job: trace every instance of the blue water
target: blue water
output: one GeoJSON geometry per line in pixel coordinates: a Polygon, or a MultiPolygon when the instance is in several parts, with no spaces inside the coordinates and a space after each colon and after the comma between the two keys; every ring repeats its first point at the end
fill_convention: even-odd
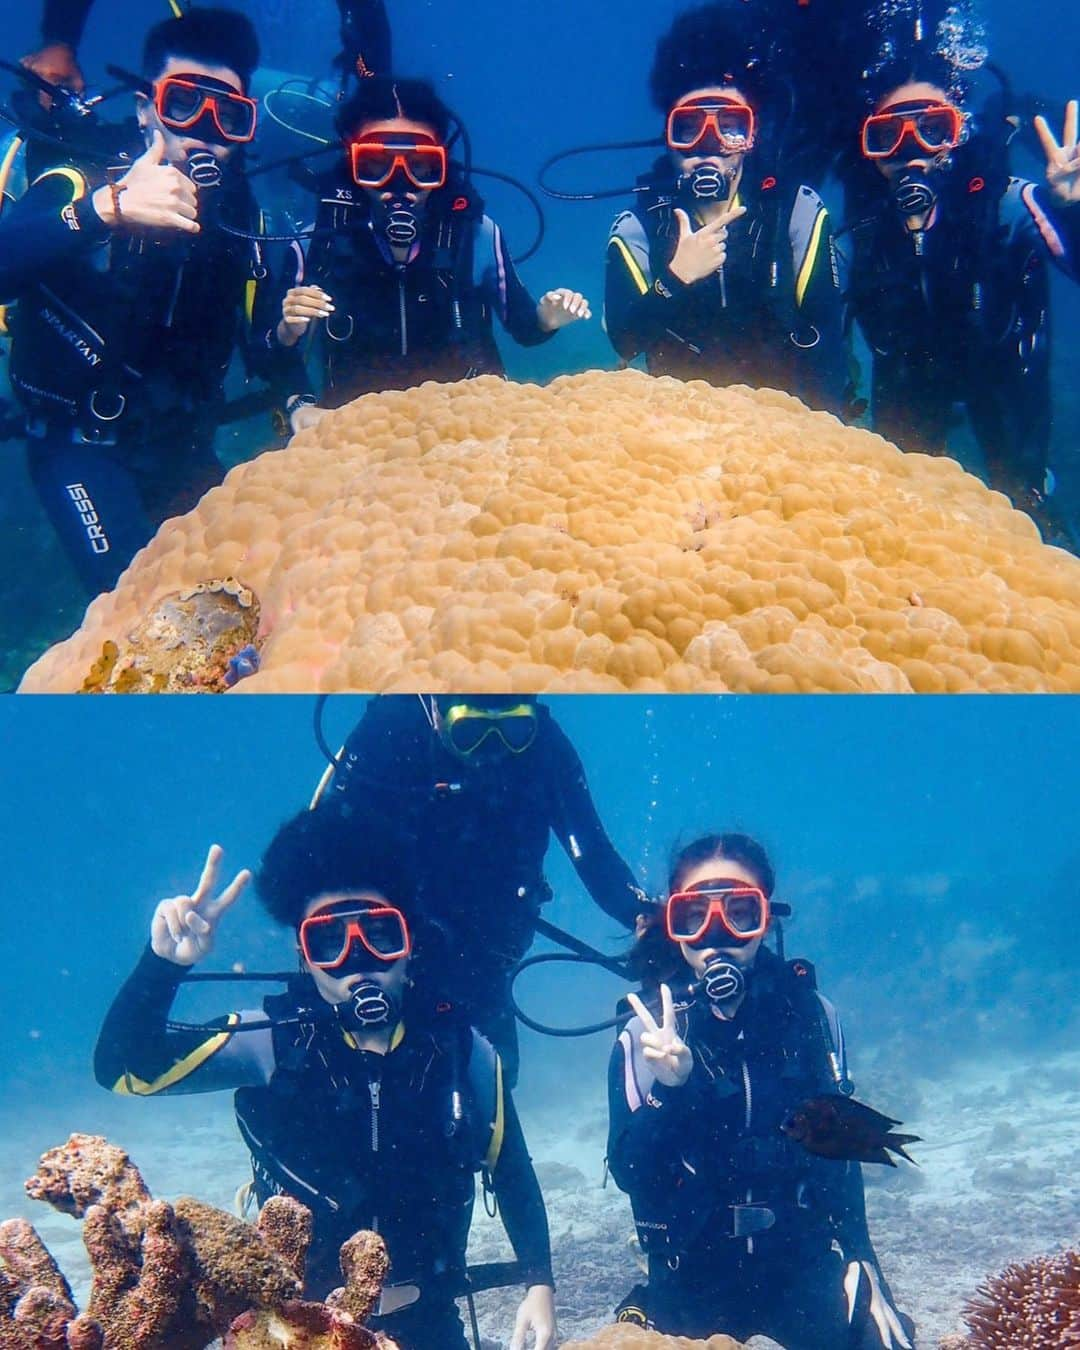
{"type": "MultiPolygon", "coordinates": [[[[1075,1031],[1080,852],[1074,831],[1080,791],[1080,702],[1068,699],[872,699],[626,698],[551,699],[558,720],[579,749],[600,814],[616,846],[650,892],[663,889],[671,846],[706,830],[734,828],[757,835],[774,856],[780,897],[794,905],[787,947],[817,963],[823,986],[842,1002],[855,1055],[885,1052],[913,1070],[1020,1047],[1040,1055],[1075,1031]]],[[[211,841],[225,847],[227,869],[254,866],[276,827],[307,802],[324,767],[311,733],[311,700],[263,697],[247,699],[89,700],[75,698],[0,704],[5,786],[0,835],[7,921],[0,932],[9,1053],[0,1063],[0,1109],[22,1112],[60,1091],[93,1115],[99,1091],[89,1079],[89,1056],[102,1013],[144,944],[156,900],[191,890],[211,841]]],[[[522,999],[540,1019],[598,1021],[622,987],[604,977],[545,966],[522,981],[522,999]]],[[[549,852],[550,919],[610,951],[622,947],[621,932],[593,906],[557,845],[549,852]]],[[[264,968],[292,960],[288,945],[248,894],[229,916],[216,961],[264,968]]],[[[526,1037],[523,1095],[540,1092],[554,1061],[551,1043],[526,1037]]],[[[361,712],[365,700],[339,698],[326,706],[327,738],[337,744],[361,712]]],[[[584,1051],[599,1073],[608,1045],[599,1036],[584,1051]]]]}

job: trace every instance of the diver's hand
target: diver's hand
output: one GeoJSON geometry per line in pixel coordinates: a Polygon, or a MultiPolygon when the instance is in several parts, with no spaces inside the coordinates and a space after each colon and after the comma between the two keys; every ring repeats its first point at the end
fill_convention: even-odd
{"type": "Polygon", "coordinates": [[[667,984],[660,984],[662,1006],[662,1022],[659,1026],[650,1012],[635,994],[628,995],[628,1001],[642,1024],[643,1029],[640,1035],[643,1056],[650,1065],[658,1081],[668,1087],[678,1087],[685,1084],[693,1067],[693,1057],[690,1048],[680,1037],[676,1028],[672,994],[667,984]]]}
{"type": "MultiPolygon", "coordinates": [[[[23,57],[20,64],[51,84],[62,86],[81,94],[85,91],[85,81],[77,60],[74,49],[66,43],[59,42],[49,44],[23,57]]],[[[42,92],[39,96],[43,106],[49,106],[51,98],[42,92]]]]}
{"type": "Polygon", "coordinates": [[[104,222],[112,228],[132,226],[145,229],[199,233],[197,188],[187,176],[165,161],[165,140],[159,131],[154,131],[150,146],[118,183],[119,211],[115,208],[110,187],[99,188],[93,195],[93,207],[104,222]]]}
{"type": "Polygon", "coordinates": [[[565,288],[559,288],[546,293],[537,304],[537,318],[542,331],[553,332],[572,323],[591,318],[591,310],[588,302],[581,293],[565,288]]]}
{"type": "Polygon", "coordinates": [[[331,297],[315,284],[290,288],[284,298],[282,305],[282,318],[277,327],[277,339],[280,344],[291,348],[303,337],[312,321],[327,317],[334,312],[334,305],[331,297]]]}
{"type": "Polygon", "coordinates": [[[679,240],[668,268],[677,279],[687,285],[691,285],[717,272],[726,262],[727,226],[745,214],[745,206],[736,206],[728,209],[695,231],[685,210],[676,207],[674,213],[679,230],[679,240]]]}
{"type": "Polygon", "coordinates": [[[518,1309],[513,1333],[508,1350],[526,1350],[527,1333],[531,1330],[534,1336],[533,1350],[553,1350],[556,1343],[556,1326],[553,1288],[546,1285],[532,1285],[528,1290],[518,1309]]]}
{"type": "Polygon", "coordinates": [[[1033,121],[1047,160],[1046,175],[1047,182],[1054,195],[1065,204],[1080,202],[1080,148],[1078,138],[1078,100],[1070,100],[1066,107],[1062,141],[1059,145],[1044,116],[1037,116],[1033,121]]]}
{"type": "Polygon", "coordinates": [[[871,1261],[850,1261],[846,1268],[844,1279],[844,1290],[847,1308],[847,1321],[851,1324],[861,1303],[865,1308],[865,1315],[871,1319],[876,1327],[884,1350],[912,1350],[912,1346],[896,1311],[890,1304],[881,1288],[877,1271],[871,1261]]]}
{"type": "Polygon", "coordinates": [[[194,965],[212,950],[216,929],[221,918],[243,891],[252,875],[248,869],[241,870],[219,894],[215,895],[219,867],[223,854],[222,848],[215,844],[210,847],[196,890],[189,896],[180,896],[162,900],[156,908],[151,925],[151,947],[157,956],[182,966],[194,965]]]}

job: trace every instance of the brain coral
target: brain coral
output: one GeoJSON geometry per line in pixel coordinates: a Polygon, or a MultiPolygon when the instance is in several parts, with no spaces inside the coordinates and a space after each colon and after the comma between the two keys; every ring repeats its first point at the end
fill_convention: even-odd
{"type": "Polygon", "coordinates": [[[238,467],[187,516],[167,522],[110,593],[91,604],[81,630],[40,659],[23,680],[24,691],[77,691],[115,645],[118,671],[126,671],[125,643],[166,598],[224,576],[249,589],[258,607],[261,670],[238,684],[240,690],[582,690],[885,691],[1024,690],[1080,691],[1080,560],[1042,544],[1031,521],[949,459],[910,455],[775,391],[709,387],[628,371],[564,377],[543,388],[487,378],[365,396],[294,438],[289,447],[238,467]]]}

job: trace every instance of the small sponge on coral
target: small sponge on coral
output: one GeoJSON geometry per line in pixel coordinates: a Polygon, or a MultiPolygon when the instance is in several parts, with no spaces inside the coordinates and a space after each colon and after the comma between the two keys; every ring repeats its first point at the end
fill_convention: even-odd
{"type": "MultiPolygon", "coordinates": [[[[950,460],[905,453],[776,391],[710,387],[626,371],[564,377],[543,388],[484,378],[364,396],[296,436],[287,448],[238,467],[187,516],[166,522],[110,593],[93,602],[78,633],[43,656],[22,681],[26,692],[115,687],[124,671],[146,671],[137,687],[165,687],[180,646],[153,659],[148,652],[165,598],[194,592],[214,578],[241,578],[247,617],[259,613],[258,668],[236,687],[245,691],[660,691],[878,691],[1029,690],[1080,691],[1080,560],[1042,544],[1031,520],[950,460]]],[[[205,675],[188,669],[167,687],[222,688],[220,650],[205,675]]]]}

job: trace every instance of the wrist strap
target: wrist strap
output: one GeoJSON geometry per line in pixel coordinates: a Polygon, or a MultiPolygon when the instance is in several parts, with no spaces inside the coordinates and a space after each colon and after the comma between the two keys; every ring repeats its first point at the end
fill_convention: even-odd
{"type": "Polygon", "coordinates": [[[113,210],[117,223],[122,223],[124,218],[120,203],[120,197],[127,189],[127,184],[115,182],[109,182],[109,188],[113,210]]]}

